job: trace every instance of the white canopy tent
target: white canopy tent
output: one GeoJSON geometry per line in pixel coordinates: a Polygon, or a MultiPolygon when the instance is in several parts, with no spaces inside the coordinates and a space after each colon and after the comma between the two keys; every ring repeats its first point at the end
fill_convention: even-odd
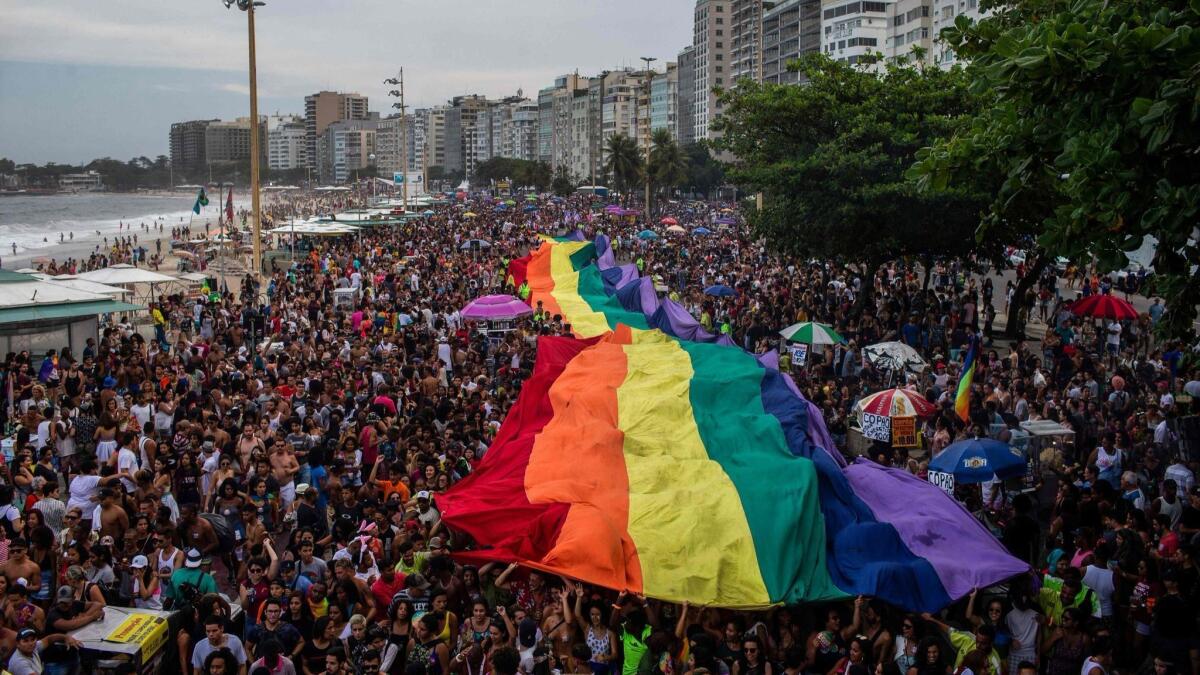
{"type": "Polygon", "coordinates": [[[178,282],[176,278],[149,270],[138,268],[128,264],[117,264],[109,267],[77,275],[79,279],[109,285],[127,287],[134,292],[135,299],[139,298],[136,286],[140,284],[150,287],[149,298],[153,301],[155,294],[155,285],[165,283],[173,283],[178,282]]]}
{"type": "Polygon", "coordinates": [[[115,300],[131,293],[128,289],[81,279],[76,275],[66,274],[51,276],[41,273],[32,275],[38,278],[55,284],[82,291],[103,295],[113,296],[115,300]]]}

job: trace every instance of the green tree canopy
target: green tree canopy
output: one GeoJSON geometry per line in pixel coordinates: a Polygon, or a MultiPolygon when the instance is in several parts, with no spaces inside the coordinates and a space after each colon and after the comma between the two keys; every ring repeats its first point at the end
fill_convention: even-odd
{"type": "Polygon", "coordinates": [[[995,5],[991,16],[973,25],[962,16],[941,38],[969,61],[974,90],[986,100],[974,122],[926,151],[912,171],[926,188],[939,189],[971,176],[994,176],[994,198],[984,220],[988,238],[996,237],[990,230],[1014,218],[1036,217],[1041,247],[1081,263],[1095,255],[1104,270],[1125,266],[1127,252],[1139,247],[1147,235],[1157,238],[1154,287],[1167,301],[1166,331],[1178,336],[1189,335],[1200,299],[1200,250],[1195,228],[1200,204],[1200,119],[1200,30],[1200,5],[1179,0],[1019,0],[995,5]]]}
{"type": "Polygon", "coordinates": [[[743,189],[764,194],[764,210],[749,215],[756,233],[777,251],[798,256],[818,256],[863,265],[869,275],[885,261],[904,255],[963,255],[977,248],[974,235],[983,201],[969,183],[940,193],[922,193],[905,176],[919,149],[951,134],[976,109],[976,99],[968,91],[963,71],[892,64],[879,73],[817,55],[808,56],[796,66],[809,78],[807,86],[741,83],[722,95],[726,111],[715,125],[721,136],[715,145],[736,157],[728,166],[730,178],[743,189]]]}
{"type": "Polygon", "coordinates": [[[606,157],[605,164],[606,172],[613,177],[614,187],[619,191],[623,193],[636,186],[643,169],[641,157],[636,142],[631,138],[622,134],[615,134],[609,138],[605,146],[606,157]]]}

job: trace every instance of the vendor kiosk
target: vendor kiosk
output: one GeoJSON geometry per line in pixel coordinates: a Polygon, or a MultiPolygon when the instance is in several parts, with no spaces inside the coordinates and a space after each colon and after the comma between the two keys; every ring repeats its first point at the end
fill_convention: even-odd
{"type": "MultiPolygon", "coordinates": [[[[72,631],[70,635],[82,643],[81,655],[82,671],[105,674],[114,673],[124,664],[132,664],[136,672],[144,675],[169,671],[176,662],[166,660],[177,658],[175,638],[178,622],[177,612],[125,607],[107,606],[102,619],[72,631]]],[[[230,602],[231,623],[239,625],[242,610],[238,603],[230,602]]]]}

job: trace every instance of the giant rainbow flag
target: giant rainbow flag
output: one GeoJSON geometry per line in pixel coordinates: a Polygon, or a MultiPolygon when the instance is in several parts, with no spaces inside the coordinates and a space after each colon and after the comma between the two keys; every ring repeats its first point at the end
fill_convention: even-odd
{"type": "Polygon", "coordinates": [[[509,562],[647,596],[701,605],[746,608],[872,595],[913,611],[933,611],[970,592],[1026,570],[966,511],[938,489],[908,474],[861,460],[848,466],[834,448],[818,411],[769,360],[755,356],[706,331],[678,304],[655,296],[652,285],[627,266],[617,266],[604,236],[589,243],[579,235],[545,241],[534,253],[509,267],[515,283],[529,282],[532,302],[569,322],[576,337],[541,337],[535,369],[478,469],[437,500],[447,524],[470,535],[479,546],[466,557],[509,562]]]}

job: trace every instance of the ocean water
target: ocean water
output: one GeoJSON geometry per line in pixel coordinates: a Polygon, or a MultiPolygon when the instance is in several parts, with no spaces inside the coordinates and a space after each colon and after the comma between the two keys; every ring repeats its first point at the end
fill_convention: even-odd
{"type": "MultiPolygon", "coordinates": [[[[215,194],[209,196],[210,203],[198,216],[191,211],[196,195],[191,192],[179,192],[172,195],[151,195],[95,193],[61,194],[41,196],[0,196],[0,254],[13,255],[13,243],[17,246],[17,256],[54,254],[43,250],[59,246],[61,233],[65,244],[99,242],[103,237],[126,236],[136,233],[141,237],[147,237],[141,224],[152,225],[162,222],[165,236],[169,236],[171,227],[193,223],[201,225],[209,220],[216,221],[220,208],[215,194]],[[127,226],[120,230],[121,222],[127,226]]],[[[243,203],[235,195],[235,208],[243,208],[243,203]]]]}

